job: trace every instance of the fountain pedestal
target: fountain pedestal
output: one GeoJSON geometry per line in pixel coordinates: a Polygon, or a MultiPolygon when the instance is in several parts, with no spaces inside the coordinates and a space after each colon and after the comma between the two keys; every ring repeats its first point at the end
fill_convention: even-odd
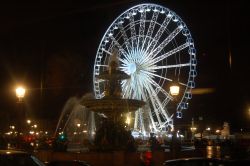
{"type": "Polygon", "coordinates": [[[128,79],[131,77],[123,72],[119,70],[118,59],[116,50],[110,57],[109,65],[107,70],[100,74],[98,78],[105,81],[105,88],[104,97],[100,99],[93,99],[83,100],[82,103],[83,105],[92,111],[102,114],[105,116],[102,120],[100,127],[96,130],[95,144],[98,149],[103,150],[116,150],[127,149],[128,147],[132,147],[133,142],[133,138],[130,132],[124,129],[124,124],[120,118],[122,113],[134,112],[145,104],[143,101],[134,99],[125,99],[121,97],[121,80],[128,79]]]}

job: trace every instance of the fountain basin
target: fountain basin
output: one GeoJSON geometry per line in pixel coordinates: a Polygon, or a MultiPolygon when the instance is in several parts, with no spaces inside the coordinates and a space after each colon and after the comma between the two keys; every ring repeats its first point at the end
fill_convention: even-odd
{"type": "Polygon", "coordinates": [[[117,113],[132,112],[136,111],[136,110],[146,104],[145,103],[145,102],[140,100],[132,99],[111,98],[105,98],[105,97],[101,99],[87,99],[82,101],[81,104],[82,104],[89,109],[94,112],[107,114],[108,117],[109,115],[110,114],[117,113]]]}

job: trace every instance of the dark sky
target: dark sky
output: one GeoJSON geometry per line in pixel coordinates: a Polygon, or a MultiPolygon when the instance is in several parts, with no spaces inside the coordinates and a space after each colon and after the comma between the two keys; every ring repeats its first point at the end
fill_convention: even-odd
{"type": "Polygon", "coordinates": [[[92,91],[92,69],[97,48],[105,31],[116,17],[129,8],[137,4],[145,2],[154,2],[169,8],[182,18],[191,32],[197,50],[198,68],[198,74],[196,81],[197,88],[214,88],[215,92],[210,94],[194,95],[189,108],[184,114],[184,119],[189,122],[193,116],[196,120],[200,115],[209,124],[216,124],[220,125],[227,120],[235,130],[242,128],[250,128],[250,115],[246,113],[250,106],[250,57],[249,53],[250,43],[249,27],[250,23],[250,7],[246,1],[234,0],[229,1],[207,0],[190,0],[186,1],[176,0],[152,1],[130,1],[126,0],[116,1],[107,0],[98,2],[94,1],[86,3],[74,4],[70,1],[51,4],[42,1],[38,3],[26,3],[22,2],[18,3],[0,4],[0,104],[0,120],[4,123],[13,119],[17,110],[16,99],[14,89],[17,84],[22,83],[28,88],[25,100],[25,109],[29,117],[56,120],[59,115],[67,99],[73,96],[79,96],[92,91]],[[232,56],[232,66],[229,65],[229,51],[232,56]]]}

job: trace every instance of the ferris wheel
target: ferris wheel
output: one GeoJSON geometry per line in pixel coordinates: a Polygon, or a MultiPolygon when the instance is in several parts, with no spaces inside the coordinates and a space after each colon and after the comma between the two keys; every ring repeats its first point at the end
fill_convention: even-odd
{"type": "Polygon", "coordinates": [[[124,98],[128,98],[142,100],[148,103],[144,107],[139,109],[132,116],[132,112],[128,115],[133,119],[132,129],[142,132],[148,131],[153,132],[159,132],[165,130],[169,127],[173,128],[173,115],[177,113],[177,117],[181,118],[183,110],[188,108],[188,100],[192,98],[191,89],[195,87],[194,79],[197,74],[196,69],[196,52],[190,32],[181,18],[172,11],[162,6],[154,4],[140,4],[129,9],[116,18],[106,31],[99,45],[95,60],[93,76],[95,98],[100,98],[104,97],[104,81],[97,78],[102,71],[107,70],[110,56],[114,49],[118,49],[120,69],[130,75],[130,79],[122,81],[122,93],[124,98]],[[177,98],[171,95],[168,89],[174,81],[180,88],[180,93],[177,98]]]}

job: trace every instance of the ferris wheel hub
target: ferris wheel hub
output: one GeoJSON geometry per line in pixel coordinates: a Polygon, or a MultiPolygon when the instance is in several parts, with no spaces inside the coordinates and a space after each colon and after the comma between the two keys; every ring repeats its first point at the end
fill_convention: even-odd
{"type": "Polygon", "coordinates": [[[130,75],[136,72],[137,68],[136,64],[135,63],[132,63],[128,64],[128,72],[130,75]]]}

